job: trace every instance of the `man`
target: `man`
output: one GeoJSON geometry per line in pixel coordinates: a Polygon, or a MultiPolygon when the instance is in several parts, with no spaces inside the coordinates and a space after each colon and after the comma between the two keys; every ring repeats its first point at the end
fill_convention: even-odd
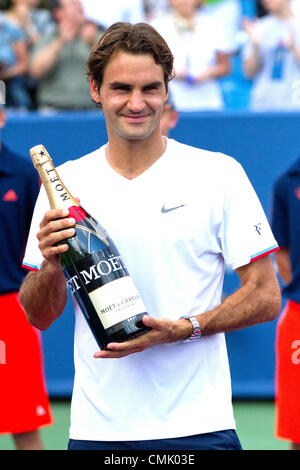
{"type": "MultiPolygon", "coordinates": [[[[26,272],[22,267],[22,258],[36,198],[39,190],[38,178],[31,165],[23,158],[16,155],[0,142],[0,211],[1,215],[0,234],[1,245],[0,256],[0,341],[4,352],[0,361],[0,432],[13,435],[14,444],[17,450],[40,450],[44,447],[38,430],[43,426],[52,424],[52,417],[48,398],[44,383],[42,357],[40,339],[40,332],[30,325],[18,297],[18,291],[26,272]]],[[[4,127],[5,121],[5,110],[0,106],[0,129],[4,127]]]]}
{"type": "Polygon", "coordinates": [[[278,438],[290,441],[291,450],[300,450],[300,406],[299,395],[300,373],[300,323],[299,319],[300,307],[300,291],[299,287],[300,273],[299,267],[300,263],[299,229],[300,189],[300,158],[276,181],[274,189],[272,217],[272,227],[280,247],[280,251],[276,252],[275,256],[279,274],[284,283],[283,295],[287,302],[277,325],[276,346],[276,422],[275,433],[278,438]]]}
{"type": "MultiPolygon", "coordinates": [[[[107,350],[96,351],[96,346],[80,311],[76,305],[75,352],[75,382],[73,394],[69,449],[240,449],[232,411],[230,379],[224,332],[274,319],[280,310],[280,294],[275,274],[268,254],[277,246],[256,196],[239,164],[230,157],[189,147],[161,135],[160,122],[173,70],[173,57],[163,38],[149,25],[118,23],[107,30],[91,52],[88,62],[92,99],[102,108],[106,122],[109,143],[92,154],[61,166],[58,171],[71,191],[79,196],[108,231],[115,242],[146,306],[148,313],[142,321],[153,329],[144,335],[123,343],[110,343],[107,350]],[[238,271],[242,288],[220,304],[225,261],[238,271]]],[[[73,222],[60,210],[50,210],[45,195],[40,195],[23,264],[37,269],[26,277],[21,290],[21,299],[30,321],[39,328],[48,328],[63,311],[66,299],[66,283],[55,256],[67,249],[65,244],[56,247],[57,242],[74,235],[73,222]],[[35,239],[37,233],[39,248],[35,239]]]]}
{"type": "Polygon", "coordinates": [[[99,27],[94,23],[85,19],[80,0],[52,0],[51,5],[58,29],[53,33],[44,35],[34,46],[30,63],[30,73],[32,77],[39,81],[37,93],[37,102],[39,109],[71,109],[75,110],[90,109],[93,105],[90,100],[88,82],[85,75],[86,61],[92,46],[100,35],[99,27]]]}

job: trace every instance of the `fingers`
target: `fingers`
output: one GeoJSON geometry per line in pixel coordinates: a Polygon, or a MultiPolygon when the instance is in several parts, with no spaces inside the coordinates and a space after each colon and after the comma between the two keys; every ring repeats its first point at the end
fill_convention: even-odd
{"type": "Polygon", "coordinates": [[[66,210],[50,210],[45,215],[40,225],[40,231],[36,234],[39,241],[39,248],[46,260],[50,260],[56,256],[68,250],[68,245],[64,244],[56,245],[66,239],[75,236],[75,231],[74,227],[75,223],[75,219],[68,217],[69,212],[66,210]]]}
{"type": "Polygon", "coordinates": [[[144,334],[125,342],[119,343],[109,343],[107,346],[108,349],[99,351],[94,354],[94,358],[120,358],[132,354],[143,351],[149,348],[162,343],[167,343],[173,341],[173,322],[168,319],[156,319],[145,314],[143,321],[145,325],[152,328],[150,331],[144,334]]]}

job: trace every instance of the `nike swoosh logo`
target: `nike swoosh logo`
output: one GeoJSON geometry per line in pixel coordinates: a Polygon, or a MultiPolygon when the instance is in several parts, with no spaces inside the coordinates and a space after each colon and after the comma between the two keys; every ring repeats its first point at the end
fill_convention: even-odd
{"type": "Polygon", "coordinates": [[[185,206],[187,204],[184,204],[170,208],[167,209],[163,206],[161,210],[161,213],[167,213],[169,212],[185,206]]]}

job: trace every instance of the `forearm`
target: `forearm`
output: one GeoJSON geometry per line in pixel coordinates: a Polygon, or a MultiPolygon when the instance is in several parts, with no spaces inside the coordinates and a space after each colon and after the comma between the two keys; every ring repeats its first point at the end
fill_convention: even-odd
{"type": "Polygon", "coordinates": [[[224,54],[218,53],[217,56],[217,63],[209,67],[201,74],[197,77],[198,81],[204,81],[208,80],[221,78],[229,74],[231,70],[231,66],[230,57],[228,54],[224,54]]]}
{"type": "Polygon", "coordinates": [[[0,79],[3,80],[7,80],[15,77],[24,75],[27,71],[27,65],[28,64],[24,63],[17,64],[10,67],[4,68],[4,69],[0,71],[0,79]]]}
{"type": "Polygon", "coordinates": [[[243,67],[245,75],[250,79],[254,78],[257,74],[259,71],[261,67],[261,59],[260,55],[259,46],[257,45],[253,45],[253,49],[251,54],[248,58],[244,60],[243,67]]]}
{"type": "Polygon", "coordinates": [[[203,79],[209,80],[210,79],[216,79],[221,78],[228,75],[230,72],[230,64],[216,64],[216,65],[209,68],[207,70],[203,75],[203,79]]]}
{"type": "Polygon", "coordinates": [[[28,320],[32,325],[42,330],[47,329],[62,313],[66,305],[67,297],[66,281],[62,271],[54,267],[50,263],[44,262],[40,270],[36,272],[29,273],[25,278],[22,284],[19,295],[20,301],[26,312],[28,320]]]}
{"type": "Polygon", "coordinates": [[[280,291],[276,281],[274,279],[274,284],[270,285],[269,290],[265,285],[258,286],[254,283],[248,283],[231,295],[226,298],[220,305],[212,310],[197,316],[201,329],[202,335],[204,336],[217,333],[234,331],[260,323],[274,320],[280,312],[281,301],[280,296],[280,291]]]}
{"type": "Polygon", "coordinates": [[[38,79],[43,77],[47,75],[53,68],[57,61],[61,50],[63,46],[63,42],[59,36],[57,39],[56,39],[43,49],[37,52],[33,57],[30,66],[30,72],[32,76],[38,79]]]}

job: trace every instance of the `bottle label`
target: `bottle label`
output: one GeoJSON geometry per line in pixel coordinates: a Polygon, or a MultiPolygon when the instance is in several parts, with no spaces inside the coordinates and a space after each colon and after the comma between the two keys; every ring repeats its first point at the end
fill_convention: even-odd
{"type": "Polygon", "coordinates": [[[87,293],[105,329],[110,327],[135,315],[146,312],[145,307],[128,272],[123,263],[121,256],[114,255],[108,248],[93,253],[63,269],[67,281],[67,285],[76,298],[80,296],[81,292],[87,293]]]}
{"type": "Polygon", "coordinates": [[[115,324],[130,318],[135,315],[137,315],[146,311],[145,307],[139,295],[131,278],[127,276],[104,285],[101,287],[90,293],[90,298],[94,306],[105,329],[107,329],[115,324]]]}

